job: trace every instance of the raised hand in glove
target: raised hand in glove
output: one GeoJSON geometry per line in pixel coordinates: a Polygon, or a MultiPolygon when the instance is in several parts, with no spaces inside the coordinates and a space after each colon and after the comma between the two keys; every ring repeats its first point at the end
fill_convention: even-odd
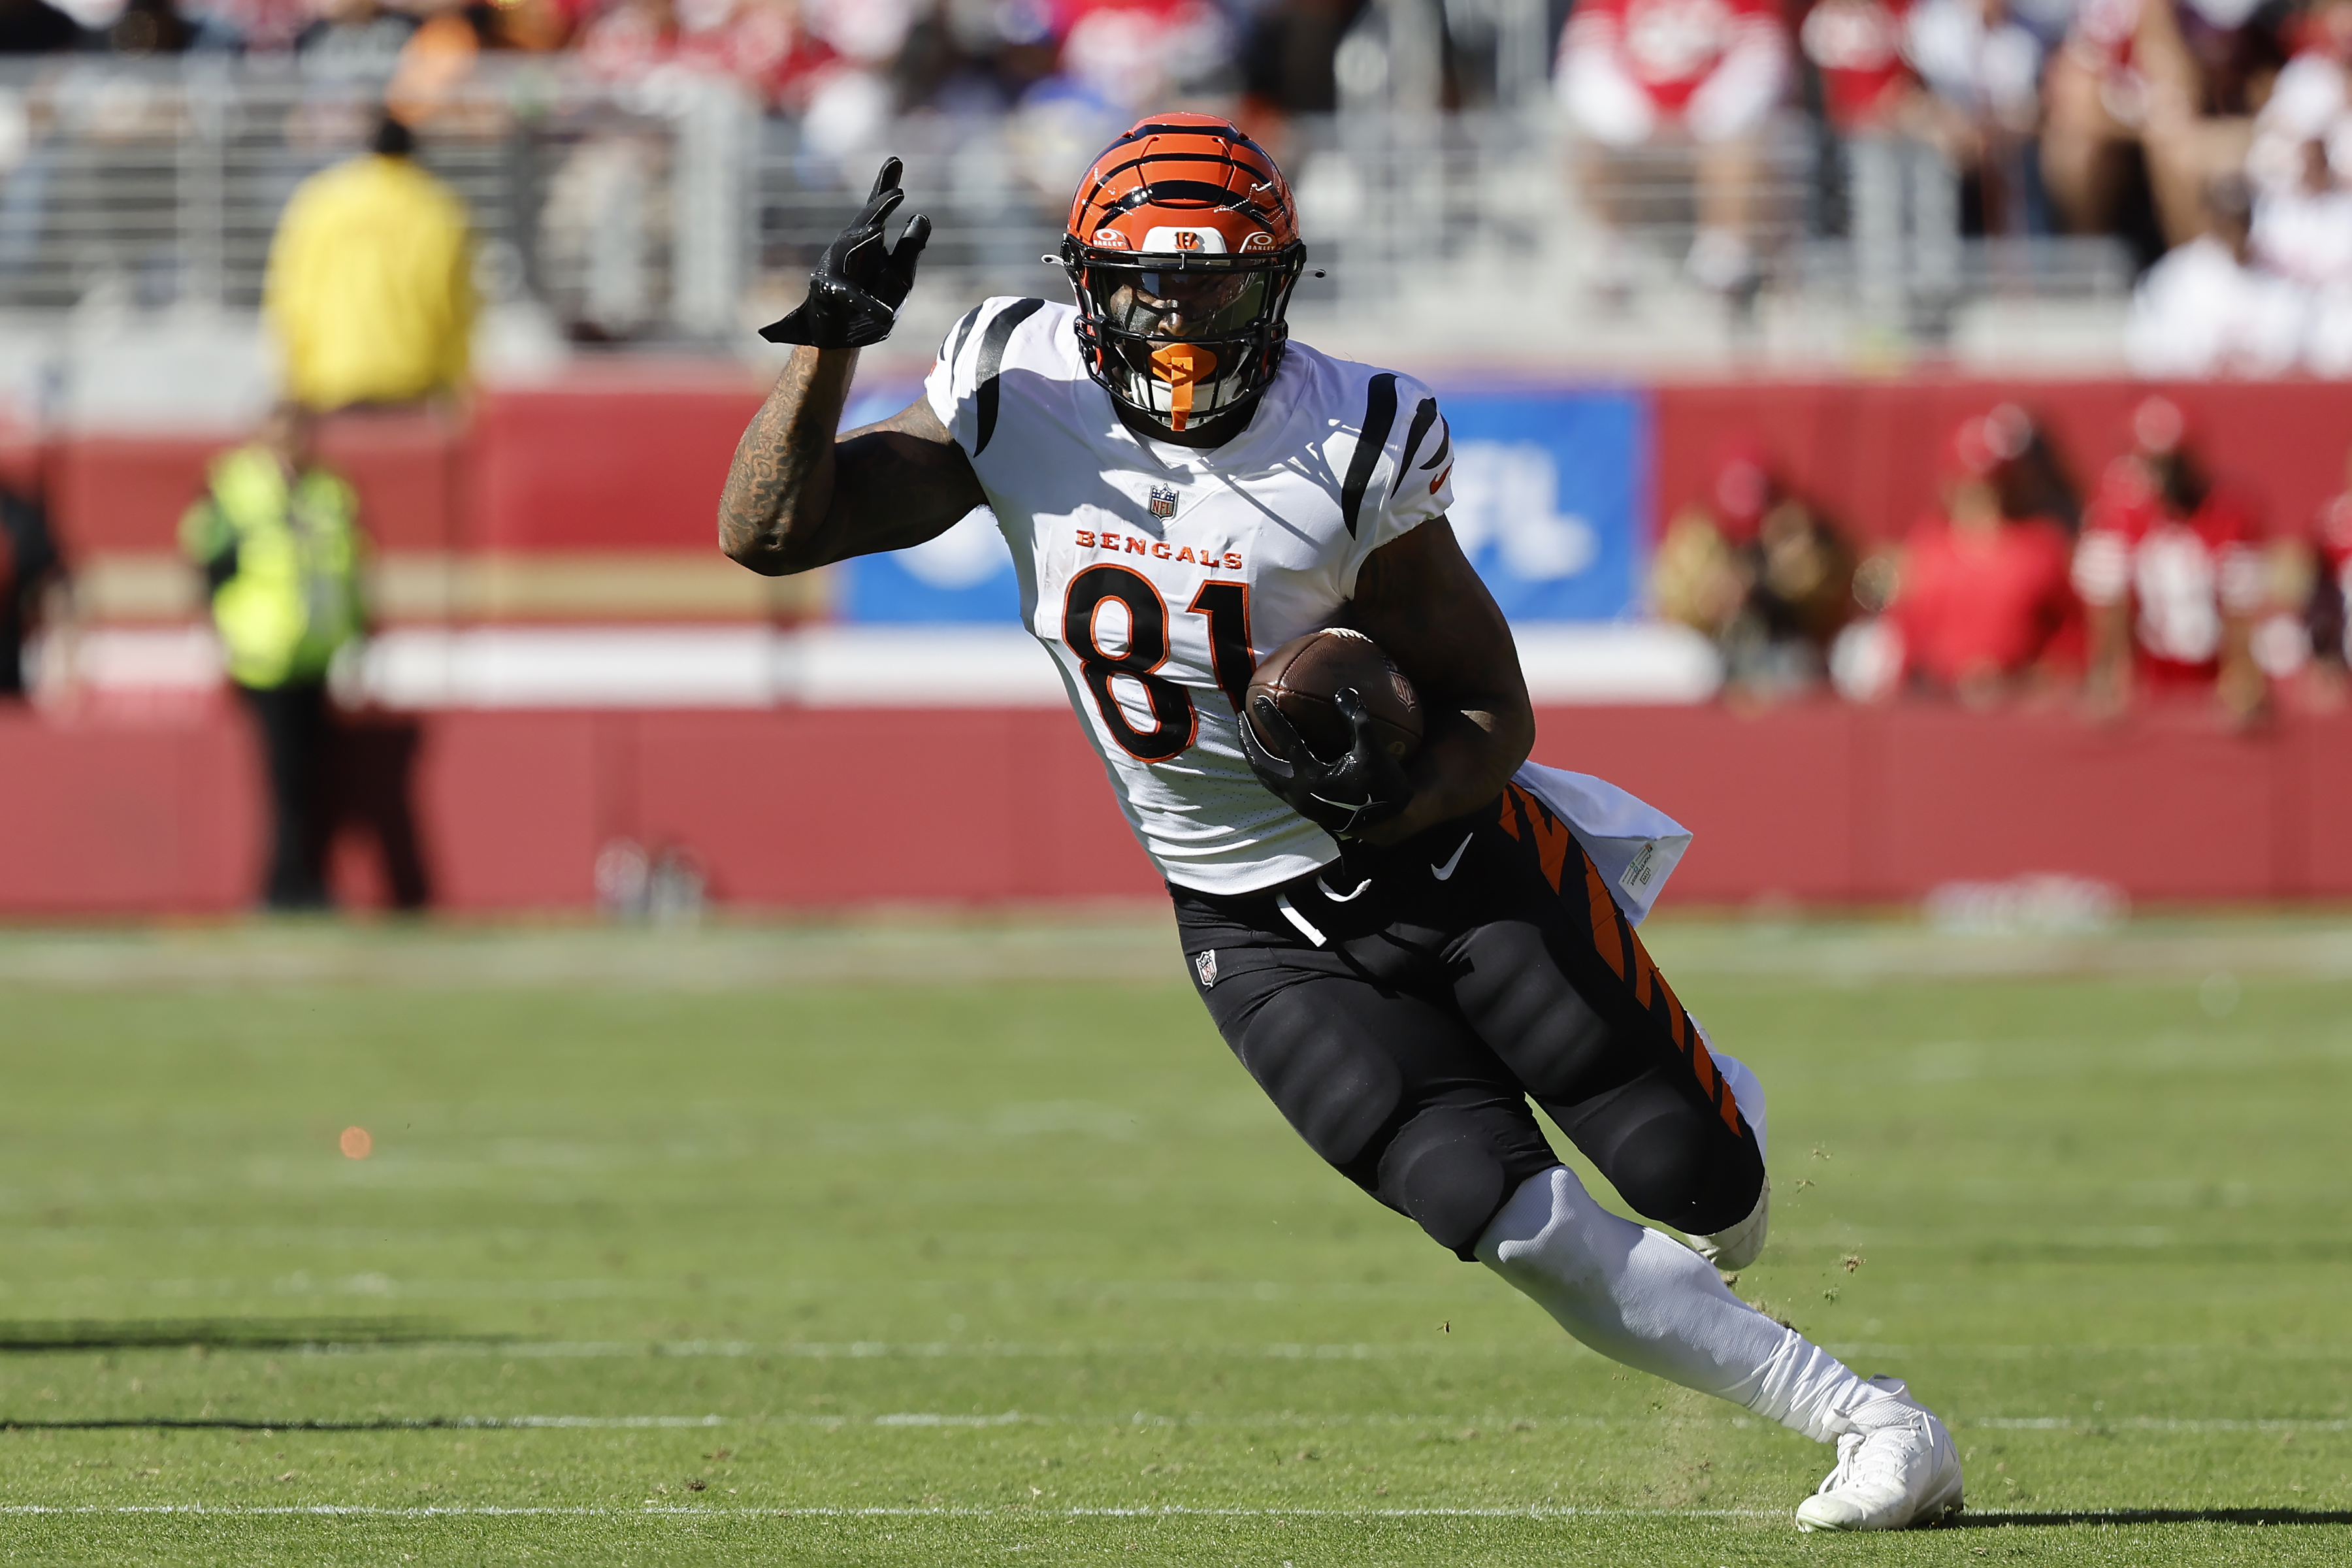
{"type": "Polygon", "coordinates": [[[1239,727],[1244,752],[1260,782],[1300,814],[1339,838],[1354,837],[1403,812],[1414,794],[1402,765],[1376,737],[1358,691],[1344,688],[1334,700],[1350,727],[1351,742],[1347,752],[1328,761],[1316,756],[1269,693],[1257,694],[1239,727]]]}
{"type": "Polygon", "coordinates": [[[882,225],[906,197],[899,184],[902,161],[893,156],[884,163],[865,208],[828,247],[811,276],[808,294],[803,304],[781,320],[761,329],[760,335],[770,342],[835,349],[869,346],[887,338],[913,280],[917,263],[932,230],[929,218],[919,213],[908,221],[894,247],[885,249],[882,225]]]}

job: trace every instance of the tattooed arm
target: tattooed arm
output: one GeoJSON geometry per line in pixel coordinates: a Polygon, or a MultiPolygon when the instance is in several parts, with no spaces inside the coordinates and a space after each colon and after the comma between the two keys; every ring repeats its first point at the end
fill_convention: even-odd
{"type": "Polygon", "coordinates": [[[968,458],[922,397],[896,416],[835,438],[858,351],[797,347],[770,396],[740,440],[718,511],[720,549],[734,561],[765,575],[793,574],[852,556],[907,547],[937,537],[986,500],[968,458]]]}

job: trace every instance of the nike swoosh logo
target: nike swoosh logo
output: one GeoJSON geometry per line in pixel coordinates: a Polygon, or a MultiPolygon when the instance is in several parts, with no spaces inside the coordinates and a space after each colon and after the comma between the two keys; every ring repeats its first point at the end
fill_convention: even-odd
{"type": "Polygon", "coordinates": [[[1465,838],[1451,857],[1442,865],[1433,864],[1431,869],[1434,878],[1441,881],[1449,879],[1455,870],[1462,858],[1475,837],[1475,833],[1465,838]]]}

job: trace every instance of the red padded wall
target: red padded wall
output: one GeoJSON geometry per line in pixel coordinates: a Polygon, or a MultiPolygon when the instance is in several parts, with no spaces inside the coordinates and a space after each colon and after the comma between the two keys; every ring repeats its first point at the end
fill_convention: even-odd
{"type": "Polygon", "coordinates": [[[170,726],[59,725],[0,707],[0,911],[45,916],[235,909],[252,899],[261,837],[258,772],[243,732],[225,710],[170,726]]]}
{"type": "Polygon", "coordinates": [[[478,422],[473,546],[494,551],[656,549],[715,550],[717,501],[735,446],[764,396],[759,389],[733,383],[654,389],[631,385],[502,392],[483,401],[478,422]]]}
{"type": "MultiPolygon", "coordinates": [[[[1667,897],[1674,903],[1725,903],[1779,897],[1827,904],[1916,900],[1940,882],[2051,872],[2104,878],[2145,900],[2260,900],[2352,895],[2352,820],[2332,805],[2352,764],[2352,714],[2294,719],[2247,736],[2226,732],[2200,707],[2155,711],[2112,729],[2089,729],[2068,715],[1977,714],[1927,706],[1862,710],[1822,704],[1745,716],[1722,708],[1549,710],[1540,714],[1539,760],[1610,777],[1674,815],[1698,836],[1667,897]]],[[[785,710],[761,712],[461,712],[416,720],[410,790],[418,842],[438,906],[479,911],[587,905],[597,849],[617,835],[690,851],[707,866],[718,899],[751,906],[821,906],[879,900],[995,901],[1152,894],[1158,884],[1069,716],[1052,710],[785,710]]],[[[0,715],[0,912],[47,914],[226,910],[247,902],[259,851],[257,781],[241,717],[226,706],[177,727],[61,726],[21,711],[0,715]]],[[[354,846],[337,858],[347,896],[375,902],[386,883],[354,846]]]]}
{"type": "MultiPolygon", "coordinates": [[[[205,470],[213,457],[235,443],[225,437],[84,436],[59,442],[49,464],[52,511],[60,546],[75,558],[100,552],[168,552],[175,550],[178,521],[203,488],[205,470]]],[[[337,416],[323,427],[321,455],[353,481],[370,534],[378,548],[392,551],[446,551],[461,545],[458,487],[463,468],[463,437],[457,426],[430,413],[384,413],[337,416]]]]}
{"type": "Polygon", "coordinates": [[[959,710],[805,711],[768,715],[649,714],[630,722],[631,831],[648,843],[690,846],[711,868],[716,893],[751,903],[823,904],[898,900],[984,900],[1151,892],[1158,882],[1113,803],[1101,766],[1066,712],[959,710]]]}
{"type": "MultiPolygon", "coordinates": [[[[593,551],[711,549],[716,500],[735,444],[762,394],[748,374],[708,372],[576,377],[556,385],[485,393],[463,435],[426,414],[359,415],[330,422],[326,450],[356,480],[379,545],[389,550],[593,551]]],[[[1706,495],[1720,449],[1734,437],[1759,439],[1795,489],[1861,535],[1897,535],[1937,498],[1946,440],[1961,418],[2012,399],[2037,415],[2084,489],[2125,445],[2127,412],[2150,388],[2128,382],[2000,382],[1928,378],[1893,382],[1755,382],[1655,387],[1657,520],[1706,495]]],[[[2345,481],[2346,447],[2352,443],[2352,383],[2189,384],[2164,388],[2189,413],[2192,437],[2216,470],[2242,481],[2267,503],[2272,527],[2300,528],[2345,481]]],[[[79,552],[170,550],[175,523],[224,438],[89,437],[67,440],[50,461],[60,534],[79,552]]]]}
{"type": "Polygon", "coordinates": [[[1827,704],[1780,709],[1763,719],[1749,719],[1723,707],[1554,709],[1539,713],[1535,761],[1607,778],[1663,809],[1698,835],[1698,846],[1675,874],[1675,897],[1703,901],[1742,900],[1763,894],[1829,900],[1851,899],[1862,881],[1853,828],[1863,811],[1855,794],[1862,726],[1852,710],[1827,704]]]}

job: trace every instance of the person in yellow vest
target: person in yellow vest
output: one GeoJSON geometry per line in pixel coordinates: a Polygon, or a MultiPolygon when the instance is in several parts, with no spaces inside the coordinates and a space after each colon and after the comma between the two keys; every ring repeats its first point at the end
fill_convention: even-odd
{"type": "Polygon", "coordinates": [[[315,417],[300,405],[287,402],[275,410],[257,439],[214,460],[205,491],[182,520],[183,549],[205,574],[228,675],[257,722],[272,806],[272,846],[262,900],[272,910],[320,909],[330,902],[322,869],[326,821],[323,761],[331,729],[326,679],[333,657],[364,629],[358,576],[364,549],[354,491],[346,480],[318,462],[314,450],[315,417]]]}
{"type": "Polygon", "coordinates": [[[301,183],[288,204],[271,244],[264,288],[264,313],[281,353],[285,395],[314,410],[411,403],[456,392],[465,381],[475,304],[467,209],[455,192],[414,163],[414,135],[389,113],[381,120],[369,153],[318,173],[301,183]]]}

